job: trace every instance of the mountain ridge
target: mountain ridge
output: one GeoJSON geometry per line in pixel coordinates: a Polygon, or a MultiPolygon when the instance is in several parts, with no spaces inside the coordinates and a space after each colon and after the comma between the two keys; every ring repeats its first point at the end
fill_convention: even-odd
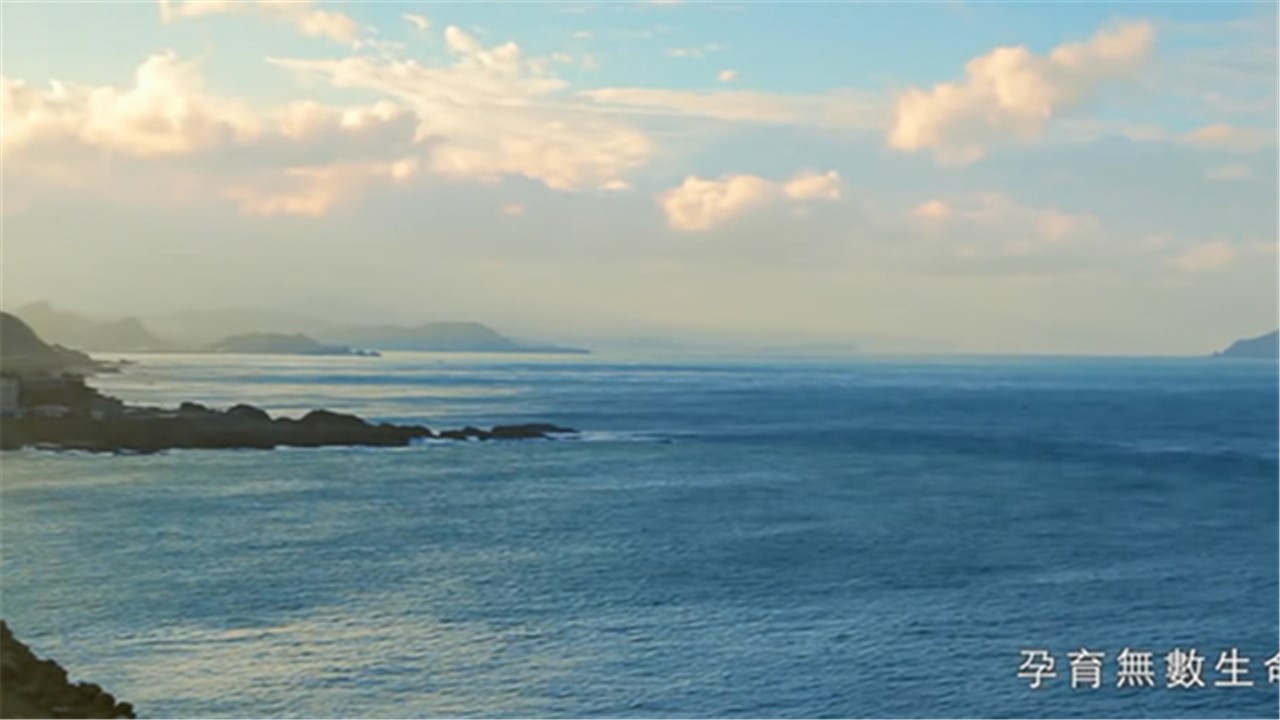
{"type": "Polygon", "coordinates": [[[1223,350],[1212,354],[1216,358],[1241,358],[1274,359],[1280,358],[1280,330],[1275,330],[1255,337],[1239,339],[1223,350]]]}
{"type": "Polygon", "coordinates": [[[93,352],[180,352],[187,353],[236,352],[315,355],[367,355],[369,350],[410,350],[444,352],[505,353],[589,353],[585,349],[516,340],[476,321],[441,321],[410,325],[382,324],[353,324],[331,327],[307,318],[266,312],[256,319],[246,311],[231,312],[203,311],[191,314],[196,319],[181,323],[182,314],[168,317],[168,335],[157,335],[137,316],[107,321],[55,307],[49,302],[41,301],[20,306],[12,313],[40,336],[66,346],[93,352]],[[201,317],[213,319],[214,332],[197,320],[201,317]]]}

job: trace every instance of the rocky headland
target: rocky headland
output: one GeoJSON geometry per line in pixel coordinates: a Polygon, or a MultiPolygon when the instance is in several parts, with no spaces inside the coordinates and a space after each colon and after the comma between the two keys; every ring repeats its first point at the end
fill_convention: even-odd
{"type": "Polygon", "coordinates": [[[66,669],[53,660],[39,658],[25,645],[15,637],[5,622],[0,619],[0,718],[135,718],[134,709],[130,703],[117,701],[110,693],[91,683],[71,683],[66,669]]]}
{"type": "Polygon", "coordinates": [[[307,447],[332,446],[403,446],[422,439],[467,440],[505,440],[547,438],[577,432],[573,429],[546,423],[500,425],[485,429],[471,426],[437,432],[425,426],[371,423],[355,415],[316,409],[298,418],[274,417],[259,408],[243,403],[222,411],[187,401],[174,408],[129,405],[88,385],[82,375],[96,367],[88,356],[75,354],[75,364],[66,364],[64,352],[43,342],[26,324],[9,314],[0,314],[5,336],[0,346],[0,449],[11,450],[27,447],[108,452],[152,452],[170,449],[269,449],[282,446],[307,447]]]}
{"type": "Polygon", "coordinates": [[[1224,350],[1214,354],[1215,358],[1277,359],[1280,355],[1280,331],[1273,331],[1260,336],[1237,340],[1224,350]]]}
{"type": "MultiPolygon", "coordinates": [[[[438,432],[421,425],[374,424],[354,415],[316,409],[298,418],[272,417],[262,409],[244,403],[222,411],[186,401],[174,409],[117,405],[109,411],[94,409],[94,400],[76,407],[44,406],[22,414],[0,418],[0,449],[11,450],[27,447],[105,452],[153,452],[171,449],[270,449],[283,446],[302,447],[341,446],[404,446],[421,439],[468,440],[504,440],[545,438],[577,432],[573,429],[546,423],[500,425],[485,429],[471,426],[438,432]]],[[[98,397],[110,404],[114,399],[98,397]]]]}

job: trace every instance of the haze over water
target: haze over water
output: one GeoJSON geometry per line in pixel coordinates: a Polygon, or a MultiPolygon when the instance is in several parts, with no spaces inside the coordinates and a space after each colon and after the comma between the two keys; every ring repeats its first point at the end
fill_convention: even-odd
{"type": "Polygon", "coordinates": [[[1275,715],[1278,698],[1260,663],[1277,651],[1277,377],[1273,363],[1196,360],[1010,359],[792,362],[621,357],[494,357],[393,353],[379,359],[149,356],[124,374],[99,378],[105,391],[142,404],[250,402],[285,415],[321,407],[440,427],[546,419],[585,430],[581,440],[498,443],[429,443],[403,448],[185,452],[110,457],[24,451],[4,456],[3,546],[4,614],[26,643],[135,704],[143,716],[1142,716],[1227,717],[1275,715]],[[1156,652],[1196,646],[1207,658],[1206,689],[1117,690],[1112,659],[1125,646],[1156,652]],[[1069,689],[1065,653],[1083,647],[1107,652],[1107,680],[1099,690],[1069,689]],[[1251,658],[1259,688],[1213,688],[1213,662],[1232,645],[1251,658]],[[1015,674],[1025,648],[1045,648],[1058,656],[1059,678],[1034,693],[1015,674]]]}

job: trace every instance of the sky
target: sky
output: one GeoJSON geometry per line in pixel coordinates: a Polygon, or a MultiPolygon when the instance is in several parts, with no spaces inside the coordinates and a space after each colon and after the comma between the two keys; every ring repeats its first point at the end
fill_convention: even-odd
{"type": "Polygon", "coordinates": [[[857,344],[870,350],[910,348],[999,353],[1202,354],[1277,326],[1277,19],[1275,3],[921,2],[292,2],[274,1],[7,2],[2,17],[3,298],[5,308],[37,300],[104,317],[227,307],[310,314],[341,322],[481,321],[514,335],[590,345],[644,338],[747,344],[857,344]]]}

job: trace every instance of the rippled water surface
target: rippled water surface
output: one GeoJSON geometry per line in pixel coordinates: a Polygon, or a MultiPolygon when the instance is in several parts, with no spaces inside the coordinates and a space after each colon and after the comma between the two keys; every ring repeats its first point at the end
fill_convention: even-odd
{"type": "Polygon", "coordinates": [[[11,452],[2,461],[3,614],[24,641],[154,716],[1276,716],[1278,699],[1261,663],[1277,651],[1277,382],[1274,364],[1224,361],[1011,359],[772,364],[738,361],[390,354],[380,359],[139,356],[140,365],[99,383],[132,402],[166,404],[191,399],[222,407],[244,400],[285,415],[322,407],[438,427],[544,420],[583,428],[581,440],[494,443],[427,443],[407,448],[168,452],[147,457],[11,452]],[[1116,689],[1112,659],[1125,645],[1158,653],[1195,646],[1207,657],[1204,690],[1116,689]],[[1099,690],[1069,689],[1066,653],[1082,646],[1107,652],[1106,684],[1099,690]],[[1217,653],[1234,646],[1251,659],[1258,688],[1213,688],[1217,653]],[[1034,693],[1016,675],[1022,648],[1044,648],[1058,656],[1059,678],[1034,693]]]}

